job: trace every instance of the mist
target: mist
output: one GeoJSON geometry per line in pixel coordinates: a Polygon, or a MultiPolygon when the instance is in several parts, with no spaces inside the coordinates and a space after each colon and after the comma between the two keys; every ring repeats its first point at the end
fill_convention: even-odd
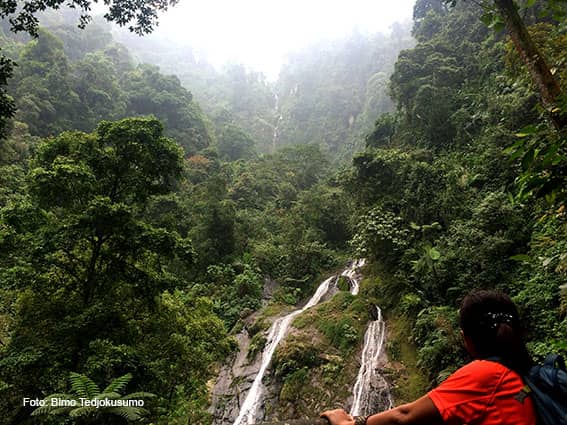
{"type": "MultiPolygon", "coordinates": [[[[346,1],[342,0],[326,1],[322,0],[306,1],[292,0],[285,2],[254,0],[235,2],[228,0],[213,0],[197,2],[181,2],[160,16],[158,28],[148,38],[183,47],[190,46],[196,56],[219,69],[228,62],[242,64],[252,70],[261,72],[271,80],[276,79],[289,54],[321,41],[340,39],[355,31],[365,33],[389,32],[394,23],[411,21],[414,0],[381,1],[363,0],[346,1]]],[[[117,38],[124,37],[124,30],[119,30],[117,38]]]]}

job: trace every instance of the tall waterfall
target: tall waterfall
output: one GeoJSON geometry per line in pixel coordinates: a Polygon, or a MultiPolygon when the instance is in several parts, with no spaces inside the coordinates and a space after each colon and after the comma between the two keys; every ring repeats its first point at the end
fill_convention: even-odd
{"type": "Polygon", "coordinates": [[[277,145],[279,134],[279,126],[282,120],[283,120],[283,116],[280,110],[279,103],[279,97],[276,91],[274,94],[275,101],[275,105],[274,109],[275,111],[276,119],[273,132],[272,143],[272,153],[275,153],[277,149],[277,145]]]}
{"type": "MultiPolygon", "coordinates": [[[[373,316],[374,320],[369,325],[364,337],[364,344],[361,359],[361,366],[355,384],[353,392],[353,402],[350,412],[353,416],[371,414],[376,412],[376,409],[388,409],[392,407],[393,403],[388,383],[377,371],[379,367],[379,362],[383,354],[385,339],[385,324],[382,318],[380,307],[374,306],[373,316]]],[[[349,280],[351,294],[356,295],[359,293],[360,285],[360,276],[357,270],[365,264],[365,259],[355,261],[353,265],[344,271],[341,275],[347,277],[349,280]]]]}
{"type": "MultiPolygon", "coordinates": [[[[377,408],[388,408],[392,406],[392,402],[387,383],[376,371],[378,362],[382,354],[385,337],[385,325],[382,320],[380,308],[375,307],[375,316],[378,319],[370,323],[365,335],[361,366],[354,389],[354,401],[351,414],[371,414],[369,410],[377,408]]],[[[250,425],[261,419],[261,408],[264,401],[264,387],[262,381],[269,367],[272,358],[278,345],[285,336],[294,318],[303,312],[319,303],[328,294],[333,294],[332,289],[336,290],[337,274],[322,282],[315,293],[303,308],[294,311],[274,321],[268,332],[267,341],[262,354],[260,366],[248,391],[239,409],[237,418],[232,425],[250,425]]],[[[349,279],[350,291],[353,295],[358,295],[361,278],[358,270],[365,264],[365,260],[355,260],[340,275],[349,279]]]]}
{"type": "Polygon", "coordinates": [[[293,319],[298,315],[317,304],[329,290],[332,284],[336,279],[335,275],[322,282],[313,296],[304,307],[276,320],[271,327],[267,339],[267,343],[262,354],[262,359],[261,366],[258,372],[241,408],[238,416],[233,425],[244,425],[253,424],[256,420],[257,412],[262,402],[262,393],[263,391],[262,380],[271,360],[277,346],[285,335],[293,319]]]}
{"type": "Polygon", "coordinates": [[[375,306],[375,320],[370,323],[364,337],[364,345],[361,360],[361,364],[354,388],[353,393],[353,403],[349,413],[355,416],[375,413],[377,409],[390,409],[393,405],[388,383],[381,375],[377,373],[380,358],[383,353],[385,338],[385,324],[379,307],[375,306]]]}

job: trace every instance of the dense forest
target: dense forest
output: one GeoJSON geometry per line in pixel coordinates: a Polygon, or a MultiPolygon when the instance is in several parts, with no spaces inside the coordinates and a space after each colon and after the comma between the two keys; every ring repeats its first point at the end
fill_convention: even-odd
{"type": "MultiPolygon", "coordinates": [[[[253,338],[252,358],[266,345],[265,331],[270,319],[303,303],[322,279],[356,257],[368,260],[360,293],[356,298],[345,291],[294,320],[294,332],[276,352],[272,374],[280,385],[275,415],[315,416],[322,409],[348,395],[341,388],[352,387],[352,372],[372,303],[382,306],[389,324],[388,357],[404,366],[392,376],[395,401],[405,401],[439,382],[466,360],[456,317],[460,300],[471,288],[495,288],[509,292],[522,311],[530,353],[537,359],[552,351],[567,355],[567,96],[567,13],[564,1],[517,1],[525,34],[547,63],[547,83],[538,80],[500,2],[416,0],[412,30],[398,23],[388,35],[354,33],[345,40],[316,44],[292,55],[275,83],[237,63],[218,71],[186,49],[114,31],[107,21],[96,17],[82,29],[78,12],[45,11],[39,29],[34,24],[32,7],[17,15],[3,4],[0,42],[0,424],[123,424],[143,419],[154,424],[211,424],[210,388],[219,364],[236,353],[235,335],[245,327],[253,338]],[[93,397],[109,393],[148,399],[144,410],[134,408],[44,412],[22,403],[23,398],[42,399],[50,394],[93,397]]],[[[156,14],[127,1],[106,18],[120,23],[120,15],[145,16],[132,29],[140,34],[152,30],[156,14]]]]}

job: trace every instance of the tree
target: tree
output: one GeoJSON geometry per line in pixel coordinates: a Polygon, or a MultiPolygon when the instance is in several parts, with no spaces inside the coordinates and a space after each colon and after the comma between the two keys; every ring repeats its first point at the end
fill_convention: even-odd
{"type": "Polygon", "coordinates": [[[165,76],[159,72],[159,68],[149,65],[139,65],[137,68],[123,76],[122,86],[127,98],[127,115],[154,115],[164,123],[166,134],[176,140],[185,150],[187,154],[191,155],[211,145],[211,137],[203,114],[199,107],[193,100],[192,93],[183,87],[176,76],[165,76]]]}
{"type": "Polygon", "coordinates": [[[233,124],[226,124],[218,137],[218,147],[219,155],[223,160],[232,161],[240,159],[248,159],[254,156],[255,152],[254,146],[255,144],[253,139],[244,131],[239,127],[233,124]]]}
{"type": "MultiPolygon", "coordinates": [[[[9,18],[12,31],[17,32],[22,31],[27,32],[34,36],[38,36],[38,28],[39,22],[37,14],[48,9],[58,9],[65,5],[80,11],[81,13],[79,26],[83,29],[92,18],[90,13],[92,6],[99,2],[95,0],[72,0],[68,1],[62,0],[34,0],[21,2],[14,0],[10,0],[0,3],[0,19],[9,18]]],[[[129,30],[141,35],[152,31],[157,23],[158,12],[167,10],[169,6],[175,5],[178,0],[160,0],[152,2],[137,2],[129,0],[110,0],[103,3],[109,8],[104,16],[107,20],[122,26],[129,25],[129,30]]]]}
{"type": "MultiPolygon", "coordinates": [[[[40,145],[29,174],[30,195],[11,202],[0,211],[0,281],[3,289],[18,291],[20,301],[0,363],[0,380],[7,382],[11,393],[0,396],[6,407],[0,406],[3,415],[22,421],[26,414],[17,398],[26,394],[39,396],[42,389],[56,389],[62,372],[95,370],[97,374],[115,376],[130,370],[140,377],[142,369],[149,382],[171,382],[171,377],[154,363],[158,356],[168,359],[168,368],[177,360],[161,352],[157,354],[154,347],[163,345],[163,327],[173,325],[171,319],[161,321],[155,318],[164,314],[163,292],[181,285],[183,276],[177,271],[192,264],[194,255],[190,241],[170,229],[151,225],[145,218],[145,211],[152,196],[167,194],[173,190],[181,174],[181,150],[173,141],[163,137],[163,127],[156,119],[140,118],[101,123],[94,134],[65,133],[40,145]],[[145,347],[146,340],[161,339],[153,348],[145,347]]],[[[212,308],[200,308],[202,316],[209,318],[212,308]]]]}
{"type": "Polygon", "coordinates": [[[15,77],[16,94],[18,110],[16,114],[16,119],[29,125],[32,135],[47,136],[56,134],[74,127],[73,123],[80,121],[80,117],[78,113],[80,109],[80,99],[72,89],[73,76],[61,40],[44,30],[40,30],[41,37],[28,43],[21,52],[15,77]]]}
{"type": "Polygon", "coordinates": [[[1,139],[6,138],[6,129],[9,118],[12,118],[16,110],[13,98],[7,94],[5,86],[6,87],[8,83],[8,79],[12,78],[13,72],[14,62],[4,56],[0,56],[0,143],[2,143],[1,139]]]}
{"type": "Polygon", "coordinates": [[[112,120],[121,118],[126,115],[126,100],[125,95],[118,83],[118,74],[114,65],[110,59],[101,52],[88,54],[74,66],[75,79],[73,88],[80,100],[80,119],[74,122],[75,128],[84,131],[92,131],[101,119],[112,120]]]}
{"type": "MultiPolygon", "coordinates": [[[[24,31],[35,37],[39,37],[39,22],[37,14],[48,9],[56,10],[64,5],[81,11],[79,27],[83,29],[91,19],[90,11],[93,4],[99,2],[95,0],[34,0],[21,2],[16,0],[0,1],[0,19],[8,18],[11,25],[11,30],[15,32],[24,31]]],[[[137,2],[129,0],[105,0],[104,4],[108,7],[108,11],[104,16],[108,21],[116,23],[122,27],[133,21],[136,21],[127,28],[140,35],[150,33],[157,23],[158,12],[167,10],[169,6],[175,5],[178,0],[160,0],[152,2],[137,2]]],[[[4,88],[7,84],[7,80],[12,77],[14,62],[0,54],[0,140],[6,137],[6,124],[14,116],[16,109],[13,99],[7,95],[4,88]]]]}
{"type": "MultiPolygon", "coordinates": [[[[543,55],[533,41],[518,11],[519,7],[514,0],[485,0],[481,3],[486,11],[484,18],[487,22],[498,27],[499,22],[503,22],[520,56],[526,65],[534,84],[537,88],[543,105],[546,109],[554,126],[559,129],[567,126],[567,114],[557,106],[562,93],[559,83],[547,63],[543,55]],[[496,14],[492,13],[495,9],[496,14]]],[[[565,2],[561,0],[548,1],[549,6],[560,12],[565,12],[565,2]]],[[[456,0],[442,0],[446,3],[456,5],[456,0]]],[[[532,5],[535,1],[528,1],[532,5]]]]}

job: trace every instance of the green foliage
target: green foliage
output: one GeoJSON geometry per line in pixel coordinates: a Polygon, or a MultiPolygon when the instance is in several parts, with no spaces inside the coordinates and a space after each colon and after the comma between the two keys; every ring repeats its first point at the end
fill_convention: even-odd
{"type": "Polygon", "coordinates": [[[412,45],[413,41],[408,35],[409,29],[398,26],[389,39],[381,34],[368,36],[355,32],[342,42],[335,42],[331,45],[321,43],[291,57],[289,63],[282,69],[278,83],[278,89],[281,118],[278,122],[276,143],[280,146],[303,143],[316,143],[328,150],[336,158],[348,158],[360,145],[360,141],[371,129],[376,117],[392,109],[392,104],[386,93],[387,77],[390,73],[399,51],[412,45]]]}
{"type": "MultiPolygon", "coordinates": [[[[455,8],[446,8],[442,1],[420,1],[416,2],[414,34],[418,41],[417,46],[400,54],[391,79],[391,91],[399,110],[376,120],[375,131],[366,138],[367,149],[354,157],[352,169],[344,173],[345,188],[355,197],[357,207],[362,213],[354,219],[355,235],[350,242],[376,263],[373,267],[383,282],[367,295],[380,298],[381,303],[407,318],[418,353],[418,364],[435,384],[460,364],[463,353],[455,314],[461,298],[473,288],[497,288],[514,296],[525,317],[530,350],[539,358],[551,350],[565,352],[565,308],[561,287],[565,280],[564,217],[564,134],[552,128],[536,105],[534,90],[513,48],[487,30],[478,18],[484,13],[481,6],[459,1],[455,8]]],[[[545,17],[547,23],[529,29],[556,69],[555,74],[562,82],[564,51],[562,26],[545,17]]],[[[535,11],[525,19],[536,22],[542,19],[535,11]]],[[[496,28],[500,23],[497,15],[492,15],[490,25],[496,28]]],[[[399,343],[395,353],[402,355],[399,343]]]]}
{"type": "Polygon", "coordinates": [[[315,367],[321,362],[318,351],[315,347],[306,345],[299,341],[291,341],[291,342],[278,346],[274,355],[272,366],[276,376],[284,381],[291,376],[298,372],[304,376],[306,372],[299,372],[305,368],[310,368],[315,367]]]}
{"type": "Polygon", "coordinates": [[[223,129],[221,133],[219,134],[217,143],[220,158],[229,161],[234,161],[240,159],[247,159],[253,157],[255,152],[254,149],[254,141],[243,131],[239,128],[233,125],[226,125],[223,129]]]}
{"type": "Polygon", "coordinates": [[[174,76],[165,76],[159,73],[159,68],[148,65],[139,65],[137,68],[123,76],[122,86],[127,98],[127,115],[153,115],[163,121],[168,135],[178,141],[189,155],[209,146],[211,142],[211,137],[199,106],[192,102],[192,94],[182,86],[178,78],[174,76]]]}
{"type": "Polygon", "coordinates": [[[408,245],[409,230],[404,224],[402,218],[389,211],[385,211],[379,207],[375,207],[362,217],[356,229],[356,233],[351,242],[358,252],[361,257],[367,257],[384,262],[392,261],[396,254],[402,252],[408,245]]]}
{"type": "Polygon", "coordinates": [[[291,287],[279,287],[275,292],[273,296],[274,300],[281,303],[291,305],[296,305],[300,300],[299,296],[301,295],[301,288],[291,287]]]}
{"type": "Polygon", "coordinates": [[[27,124],[32,135],[49,136],[68,130],[93,131],[100,120],[114,120],[129,116],[154,115],[164,122],[166,135],[175,138],[190,155],[209,146],[213,140],[209,126],[198,105],[193,101],[191,93],[182,87],[177,77],[160,75],[158,68],[147,65],[132,66],[132,60],[122,47],[113,43],[109,28],[99,26],[98,31],[77,34],[67,27],[57,27],[51,30],[62,38],[42,29],[39,38],[31,41],[23,47],[16,47],[19,52],[18,65],[13,84],[18,111],[15,119],[27,124]]]}
{"type": "Polygon", "coordinates": [[[330,340],[331,344],[337,348],[342,350],[346,350],[353,347],[359,339],[358,331],[353,326],[352,322],[348,319],[342,319],[339,323],[335,323],[328,325],[322,323],[321,328],[326,337],[330,340]]]}
{"type": "MultiPolygon", "coordinates": [[[[64,3],[69,6],[80,11],[79,26],[83,29],[92,18],[90,13],[92,2],[75,0],[67,4],[62,0],[43,0],[39,1],[27,1],[20,5],[15,1],[9,1],[3,4],[0,10],[1,19],[9,18],[12,32],[22,31],[27,32],[34,36],[38,36],[38,13],[47,9],[59,9],[64,3]]],[[[166,1],[146,6],[130,1],[115,1],[108,3],[109,9],[104,16],[109,21],[114,22],[121,26],[128,25],[130,30],[139,34],[146,34],[151,32],[157,23],[157,15],[159,11],[167,10],[169,5],[174,5],[176,1],[166,1]]]]}
{"type": "Polygon", "coordinates": [[[518,139],[506,150],[512,160],[519,159],[521,166],[522,172],[518,177],[516,182],[518,187],[516,198],[519,202],[528,202],[533,199],[545,199],[551,214],[555,212],[562,213],[567,207],[567,178],[564,173],[567,166],[567,136],[550,130],[544,123],[538,126],[524,127],[517,135],[518,139]]]}
{"type": "MultiPolygon", "coordinates": [[[[164,75],[155,65],[134,65],[126,48],[113,42],[107,26],[85,33],[61,26],[28,43],[7,39],[4,51],[19,62],[9,92],[20,108],[13,122],[2,121],[7,136],[0,146],[0,295],[4,302],[0,309],[0,414],[11,423],[30,423],[20,398],[67,390],[62,377],[75,370],[75,392],[98,393],[94,385],[131,372],[130,386],[157,394],[151,420],[173,424],[209,422],[207,384],[213,363],[235,348],[226,332],[247,326],[252,339],[249,354],[255,357],[265,344],[265,319],[248,326],[244,320],[260,307],[265,283],[279,282],[266,314],[284,311],[307,297],[323,270],[333,269],[351,245],[381,277],[363,283],[359,297],[351,297],[344,282],[336,297],[296,318],[294,335],[278,347],[274,367],[283,387],[279,398],[300,413],[305,396],[337,400],[355,369],[354,357],[368,319],[368,306],[378,301],[406,319],[418,351],[417,363],[435,383],[458,365],[463,353],[455,317],[457,303],[472,287],[499,288],[513,294],[527,320],[531,351],[539,357],[548,349],[565,352],[566,313],[565,282],[564,134],[547,128],[524,70],[503,39],[489,31],[479,19],[483,9],[466,1],[449,10],[441,0],[419,0],[414,7],[416,47],[402,52],[394,66],[399,50],[413,45],[406,28],[395,26],[390,37],[354,35],[334,48],[318,45],[291,58],[276,88],[262,76],[235,65],[218,74],[189,49],[148,47],[132,40],[139,54],[169,74],[183,70],[179,77],[164,75]],[[363,145],[367,133],[365,150],[355,155],[352,167],[337,172],[333,159],[344,158],[363,145]],[[318,393],[311,384],[324,381],[333,395],[318,393]],[[157,117],[112,121],[128,115],[157,117]],[[396,112],[385,91],[388,86],[397,105],[396,112]],[[38,144],[35,135],[52,136],[38,144]],[[203,102],[204,115],[193,96],[203,102]]],[[[551,18],[531,30],[563,81],[564,35],[551,18]]],[[[394,353],[405,361],[411,349],[407,343],[394,343],[394,353]]],[[[103,392],[123,392],[126,378],[117,380],[103,392]]],[[[525,18],[537,22],[538,5],[525,18]]],[[[12,72],[11,63],[4,62],[4,75],[12,72]]],[[[486,15],[495,28],[499,21],[486,15]]]]}
{"type": "Polygon", "coordinates": [[[229,329],[235,325],[239,318],[243,318],[259,308],[262,294],[262,287],[263,281],[258,268],[250,264],[244,263],[236,263],[232,265],[222,264],[209,266],[207,272],[208,280],[207,284],[210,288],[210,293],[208,295],[219,301],[216,308],[218,314],[225,322],[229,329]]]}
{"type": "MultiPolygon", "coordinates": [[[[0,379],[9,384],[11,397],[3,397],[2,413],[10,417],[23,414],[21,404],[13,404],[17,397],[37,394],[39,388],[60,390],[59,375],[69,370],[76,370],[97,378],[113,376],[130,371],[141,378],[135,386],[146,380],[150,389],[159,396],[159,404],[183,382],[185,399],[192,399],[209,377],[207,366],[229,349],[223,324],[213,313],[213,303],[194,294],[178,291],[164,292],[181,287],[184,270],[192,263],[195,255],[190,242],[170,228],[153,226],[143,217],[152,197],[167,195],[178,183],[182,165],[180,148],[162,135],[163,127],[156,119],[130,119],[117,122],[102,122],[94,134],[66,133],[40,144],[29,173],[30,197],[7,203],[1,212],[2,288],[17,292],[17,299],[9,331],[11,336],[0,361],[0,379]]],[[[246,283],[239,282],[239,288],[246,288],[246,283]]]]}
{"type": "Polygon", "coordinates": [[[256,333],[252,338],[248,349],[247,358],[250,360],[254,360],[258,353],[262,352],[266,344],[267,340],[263,333],[256,333]]]}
{"type": "Polygon", "coordinates": [[[16,119],[27,124],[32,135],[46,136],[53,135],[72,128],[70,124],[79,121],[80,101],[78,96],[72,89],[71,67],[65,55],[62,42],[57,38],[46,31],[41,29],[39,38],[28,43],[21,52],[14,81],[17,112],[16,119]]]}
{"type": "Polygon", "coordinates": [[[429,376],[434,382],[438,384],[454,371],[455,365],[459,365],[462,361],[464,352],[464,348],[461,341],[461,337],[457,321],[457,314],[456,310],[446,307],[435,307],[426,309],[420,312],[415,323],[415,327],[412,334],[415,343],[418,348],[418,360],[417,365],[428,372],[429,376]]]}
{"type": "Polygon", "coordinates": [[[43,400],[47,406],[37,408],[32,412],[32,416],[47,415],[67,415],[74,420],[81,421],[81,423],[97,423],[106,422],[105,417],[112,415],[117,415],[129,421],[142,421],[149,411],[141,407],[127,405],[130,400],[141,400],[155,397],[155,395],[147,392],[138,392],[125,395],[120,394],[133,377],[130,373],[114,379],[102,393],[95,383],[87,376],[71,372],[70,377],[72,394],[53,394],[46,396],[43,400]],[[103,401],[108,401],[118,406],[84,406],[81,399],[103,401]],[[67,402],[74,402],[74,406],[63,407],[51,405],[51,399],[58,399],[67,402]]]}
{"type": "Polygon", "coordinates": [[[6,131],[7,121],[15,114],[15,106],[13,98],[7,94],[5,86],[6,87],[8,83],[8,79],[12,78],[13,72],[14,62],[5,56],[0,56],[0,140],[6,136],[6,131]]]}
{"type": "Polygon", "coordinates": [[[296,400],[302,389],[305,385],[307,380],[308,372],[308,367],[304,367],[287,375],[284,380],[283,386],[280,392],[280,398],[284,401],[292,402],[296,400]]]}
{"type": "Polygon", "coordinates": [[[346,277],[342,276],[340,276],[338,281],[337,283],[337,287],[338,287],[340,291],[349,291],[350,289],[350,285],[349,281],[346,277]]]}

